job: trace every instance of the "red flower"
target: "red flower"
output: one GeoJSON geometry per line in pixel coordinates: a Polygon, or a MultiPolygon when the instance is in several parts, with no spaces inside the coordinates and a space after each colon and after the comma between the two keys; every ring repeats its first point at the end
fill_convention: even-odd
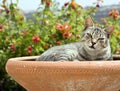
{"type": "Polygon", "coordinates": [[[2,31],[3,27],[3,25],[0,25],[0,31],[2,31]]]}
{"type": "Polygon", "coordinates": [[[28,46],[28,50],[32,50],[32,46],[28,46]]]}
{"type": "Polygon", "coordinates": [[[74,5],[70,6],[73,8],[71,9],[76,9],[76,6],[74,5]]]}
{"type": "Polygon", "coordinates": [[[112,16],[113,13],[111,12],[109,12],[109,16],[112,16]]]}
{"type": "Polygon", "coordinates": [[[114,14],[113,17],[115,20],[118,16],[118,14],[114,14]]]}
{"type": "Polygon", "coordinates": [[[6,10],[6,14],[9,14],[10,12],[10,10],[6,10]]]}
{"type": "Polygon", "coordinates": [[[48,1],[46,2],[46,6],[48,6],[49,7],[51,3],[48,1]]]}
{"type": "Polygon", "coordinates": [[[32,46],[28,46],[27,50],[28,54],[31,54],[32,52],[32,46]]]}
{"type": "Polygon", "coordinates": [[[63,5],[66,7],[69,3],[67,2],[63,5]]]}
{"type": "Polygon", "coordinates": [[[71,30],[71,26],[69,24],[65,23],[64,25],[60,24],[57,25],[57,30],[58,30],[62,33],[66,32],[70,30],[71,30]]]}
{"type": "Polygon", "coordinates": [[[119,11],[115,9],[113,9],[109,12],[109,16],[111,16],[115,19],[118,18],[119,14],[119,11]]]}
{"type": "Polygon", "coordinates": [[[72,9],[76,9],[77,7],[77,5],[75,1],[73,0],[72,0],[71,5],[72,9]]]}
{"type": "Polygon", "coordinates": [[[64,34],[63,32],[63,37],[66,38],[71,38],[72,37],[72,33],[70,32],[65,32],[64,34]]]}
{"type": "Polygon", "coordinates": [[[41,39],[37,36],[33,36],[32,38],[33,42],[38,43],[40,40],[41,39]]]}
{"type": "Polygon", "coordinates": [[[98,8],[101,6],[98,4],[95,6],[98,8]]]}
{"type": "Polygon", "coordinates": [[[10,50],[13,51],[15,50],[15,46],[13,45],[14,44],[10,45],[10,50]]]}

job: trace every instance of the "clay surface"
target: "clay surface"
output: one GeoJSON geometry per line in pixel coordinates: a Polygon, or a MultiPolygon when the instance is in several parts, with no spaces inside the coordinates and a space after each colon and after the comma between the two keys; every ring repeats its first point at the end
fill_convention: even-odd
{"type": "Polygon", "coordinates": [[[120,55],[114,55],[114,61],[90,61],[72,62],[55,62],[47,61],[49,62],[37,61],[33,61],[38,57],[36,56],[29,57],[25,57],[15,58],[9,59],[6,65],[6,69],[9,75],[14,79],[21,85],[29,91],[119,91],[120,89],[120,55]]]}

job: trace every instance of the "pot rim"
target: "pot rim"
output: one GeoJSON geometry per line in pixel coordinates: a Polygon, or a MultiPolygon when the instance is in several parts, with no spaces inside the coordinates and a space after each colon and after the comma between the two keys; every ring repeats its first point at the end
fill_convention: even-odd
{"type": "Polygon", "coordinates": [[[11,68],[16,67],[21,67],[22,69],[29,68],[34,67],[32,68],[38,69],[40,68],[45,69],[46,67],[52,69],[66,69],[70,70],[75,69],[73,70],[78,69],[90,70],[104,70],[102,69],[106,70],[110,71],[110,72],[117,69],[118,67],[120,70],[120,55],[115,55],[113,56],[115,60],[116,59],[118,60],[114,61],[103,61],[105,60],[101,61],[62,61],[64,62],[58,61],[53,61],[55,62],[51,61],[32,61],[35,60],[38,56],[21,57],[13,58],[9,59],[6,65],[6,70],[8,71],[11,66],[11,68]]]}
{"type": "MultiPolygon", "coordinates": [[[[20,57],[10,58],[8,61],[14,60],[19,61],[36,61],[34,60],[40,56],[26,56],[24,57],[20,57]]],[[[120,59],[120,55],[115,55],[117,54],[113,55],[113,57],[115,60],[115,61],[119,61],[120,59]]],[[[78,61],[81,62],[90,62],[88,61],[78,61]]],[[[59,62],[57,61],[49,61],[52,62],[59,62]]],[[[112,61],[114,60],[106,60],[108,61],[112,61]]],[[[73,61],[67,61],[70,62],[75,62],[73,61]]],[[[98,61],[100,60],[95,60],[98,61]]],[[[102,61],[101,59],[100,61],[102,61]]],[[[47,62],[49,62],[48,60],[47,62]]]]}

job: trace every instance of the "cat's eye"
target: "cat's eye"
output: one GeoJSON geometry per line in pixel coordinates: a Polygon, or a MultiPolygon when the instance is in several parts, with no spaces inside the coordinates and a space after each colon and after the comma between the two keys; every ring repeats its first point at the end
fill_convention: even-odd
{"type": "Polygon", "coordinates": [[[100,38],[97,40],[104,40],[104,38],[100,38]]]}

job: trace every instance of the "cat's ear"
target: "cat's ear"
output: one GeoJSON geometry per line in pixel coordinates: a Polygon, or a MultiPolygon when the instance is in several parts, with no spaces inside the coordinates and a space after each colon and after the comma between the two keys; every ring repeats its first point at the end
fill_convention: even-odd
{"type": "Polygon", "coordinates": [[[85,20],[85,29],[91,26],[93,26],[93,22],[91,18],[89,17],[88,16],[85,20]]]}
{"type": "Polygon", "coordinates": [[[110,36],[114,30],[114,26],[112,25],[110,26],[105,30],[107,34],[107,37],[110,38],[110,36]]]}

